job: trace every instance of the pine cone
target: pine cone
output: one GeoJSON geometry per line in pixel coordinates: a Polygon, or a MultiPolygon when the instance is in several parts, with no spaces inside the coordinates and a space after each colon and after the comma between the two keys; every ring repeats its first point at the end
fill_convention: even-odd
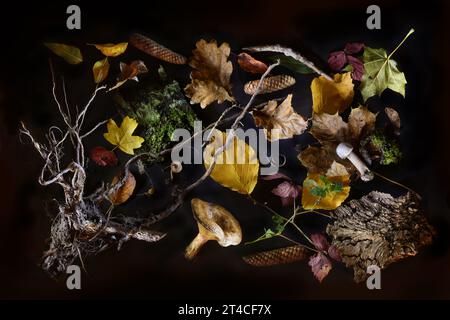
{"type": "MultiPolygon", "coordinates": [[[[263,79],[260,89],[261,94],[274,92],[290,87],[296,83],[295,78],[288,75],[276,75],[278,76],[273,76],[263,79]]],[[[251,95],[255,92],[257,87],[260,80],[254,80],[246,83],[244,87],[244,93],[251,95]]]]}
{"type": "Polygon", "coordinates": [[[140,34],[136,33],[130,36],[130,43],[137,48],[146,53],[154,57],[167,62],[175,64],[185,64],[187,61],[186,57],[174,52],[167,48],[159,44],[153,40],[140,34]]]}
{"type": "Polygon", "coordinates": [[[296,245],[263,252],[243,257],[243,260],[249,265],[261,267],[266,266],[270,266],[295,262],[304,259],[308,256],[307,253],[307,249],[301,246],[296,245]]]}

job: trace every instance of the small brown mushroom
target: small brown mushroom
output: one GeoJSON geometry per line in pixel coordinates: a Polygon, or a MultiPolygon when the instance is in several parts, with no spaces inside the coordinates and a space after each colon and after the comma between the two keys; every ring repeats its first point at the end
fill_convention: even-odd
{"type": "Polygon", "coordinates": [[[206,202],[194,197],[191,202],[194,216],[198,224],[199,232],[197,236],[193,240],[185,250],[185,257],[190,260],[195,257],[202,246],[209,240],[216,240],[223,248],[232,245],[238,245],[242,239],[242,233],[240,225],[233,215],[224,208],[216,204],[206,202]]]}

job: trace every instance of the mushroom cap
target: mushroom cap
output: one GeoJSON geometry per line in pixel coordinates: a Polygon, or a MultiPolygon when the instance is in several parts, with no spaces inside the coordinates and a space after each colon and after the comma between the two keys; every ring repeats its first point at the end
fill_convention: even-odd
{"type": "Polygon", "coordinates": [[[350,144],[342,142],[342,143],[339,144],[336,149],[336,154],[342,159],[346,159],[350,154],[353,150],[353,148],[350,144]]]}
{"type": "Polygon", "coordinates": [[[216,240],[221,246],[226,247],[232,245],[238,245],[242,239],[242,231],[239,223],[231,213],[221,206],[216,204],[210,203],[194,197],[191,201],[194,217],[198,223],[200,232],[207,233],[211,238],[216,240]]]}

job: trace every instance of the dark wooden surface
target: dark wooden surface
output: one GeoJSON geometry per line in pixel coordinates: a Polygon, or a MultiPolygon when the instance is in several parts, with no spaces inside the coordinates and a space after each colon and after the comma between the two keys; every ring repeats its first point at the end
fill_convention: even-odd
{"type": "MultiPolygon", "coordinates": [[[[82,4],[82,30],[69,32],[65,28],[65,4],[59,2],[51,5],[33,4],[27,7],[15,3],[1,11],[1,25],[0,130],[0,298],[93,298],[97,297],[192,298],[341,298],[450,298],[449,253],[449,161],[450,117],[448,80],[449,68],[449,8],[442,0],[416,4],[397,1],[379,1],[382,11],[382,30],[369,32],[365,27],[367,1],[313,1],[309,3],[293,1],[212,2],[156,5],[150,2],[82,4]],[[412,26],[417,32],[395,56],[408,80],[406,100],[392,93],[386,93],[381,100],[370,105],[373,111],[389,103],[397,106],[403,121],[402,144],[406,159],[402,164],[383,173],[414,188],[424,196],[424,211],[440,233],[436,243],[417,256],[392,265],[382,273],[382,290],[372,291],[352,282],[352,272],[339,264],[321,285],[311,275],[306,262],[264,269],[255,269],[242,263],[241,255],[265,248],[274,248],[284,243],[273,241],[253,246],[242,246],[223,249],[212,243],[205,246],[195,262],[187,262],[181,254],[196,232],[188,202],[157,228],[168,233],[167,239],[155,244],[128,242],[121,251],[109,250],[86,261],[88,274],[83,274],[82,291],[70,292],[65,288],[65,281],[54,282],[36,266],[45,245],[50,223],[45,210],[48,200],[59,195],[58,189],[41,187],[35,182],[42,162],[30,146],[21,144],[17,135],[18,121],[27,121],[35,132],[43,131],[59,119],[50,96],[50,79],[47,60],[49,54],[42,45],[42,41],[58,41],[82,45],[88,42],[116,42],[126,39],[129,32],[140,31],[187,56],[198,38],[205,37],[229,42],[235,54],[244,46],[271,43],[281,43],[295,48],[309,55],[324,59],[330,51],[340,49],[346,42],[361,40],[370,46],[392,49],[412,26]]],[[[270,216],[244,198],[209,181],[191,194],[221,204],[235,214],[243,227],[245,241],[256,238],[269,223],[270,216]]],[[[90,76],[92,62],[100,56],[92,49],[86,56],[88,62],[76,69],[59,62],[56,67],[58,74],[66,76],[71,102],[82,104],[93,87],[90,76]]],[[[297,76],[295,110],[307,116],[311,105],[309,84],[312,77],[297,76]]],[[[301,137],[281,145],[288,159],[287,170],[299,181],[305,173],[295,157],[294,145],[307,143],[307,138],[301,137]]],[[[96,102],[91,124],[115,113],[109,98],[101,98],[96,102]]],[[[395,193],[402,191],[379,181],[368,185],[356,184],[351,195],[357,197],[373,189],[395,193]]],[[[273,185],[262,181],[255,190],[254,198],[266,201],[279,210],[279,201],[268,192],[273,185]]],[[[212,120],[222,109],[203,111],[196,107],[199,117],[212,120]]],[[[323,227],[324,220],[304,221],[306,229],[313,231],[323,227]]],[[[169,72],[185,84],[188,72],[169,68],[169,72]]],[[[246,79],[233,77],[233,82],[237,88],[246,79]]],[[[146,58],[153,72],[157,65],[146,58]]],[[[130,54],[143,57],[136,52],[130,54]]]]}

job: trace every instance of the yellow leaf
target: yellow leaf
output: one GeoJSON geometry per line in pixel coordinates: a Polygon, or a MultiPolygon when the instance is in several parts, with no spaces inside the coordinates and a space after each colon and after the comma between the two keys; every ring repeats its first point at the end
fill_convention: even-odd
{"type": "Polygon", "coordinates": [[[256,126],[264,128],[264,133],[269,141],[275,141],[281,139],[287,139],[291,138],[295,135],[301,135],[307,128],[307,122],[298,114],[294,110],[291,104],[292,98],[292,94],[291,94],[277,107],[277,102],[273,100],[269,101],[267,105],[263,109],[254,111],[253,116],[256,126]]]}
{"type": "Polygon", "coordinates": [[[52,51],[52,52],[61,57],[67,62],[75,65],[81,63],[83,60],[81,52],[77,47],[59,43],[45,43],[44,45],[52,51]]]}
{"type": "Polygon", "coordinates": [[[187,97],[191,98],[191,104],[198,103],[204,108],[216,100],[220,103],[226,100],[230,101],[234,101],[231,91],[230,78],[233,68],[232,64],[228,59],[230,52],[230,48],[228,43],[222,43],[220,47],[217,46],[217,42],[213,40],[209,43],[202,39],[196,43],[196,48],[193,52],[193,56],[189,64],[195,70],[191,72],[191,83],[186,86],[185,90],[187,97]]]}
{"type": "MultiPolygon", "coordinates": [[[[211,173],[211,178],[220,184],[234,191],[244,194],[251,194],[257,182],[258,177],[259,165],[256,154],[252,147],[236,137],[233,137],[233,140],[225,150],[218,155],[216,163],[211,173]]],[[[204,160],[205,168],[208,169],[212,163],[217,150],[226,144],[227,134],[215,129],[212,136],[212,142],[207,145],[204,152],[204,160]]]]}
{"type": "Polygon", "coordinates": [[[99,84],[100,83],[104,81],[108,75],[108,74],[110,66],[107,56],[105,59],[97,61],[95,63],[93,67],[93,74],[95,83],[99,84]]]}
{"type": "Polygon", "coordinates": [[[127,116],[123,120],[120,129],[117,125],[114,120],[110,119],[107,125],[108,132],[104,133],[104,137],[107,141],[116,146],[121,150],[126,153],[132,155],[134,154],[134,149],[140,148],[144,139],[141,137],[132,135],[138,125],[137,121],[127,116]]]}
{"type": "Polygon", "coordinates": [[[316,209],[334,210],[342,204],[348,196],[350,191],[349,182],[349,175],[339,176],[326,176],[309,172],[303,184],[302,199],[302,205],[305,210],[316,209]]]}
{"type": "Polygon", "coordinates": [[[342,112],[349,107],[353,99],[354,93],[354,87],[351,76],[351,72],[341,74],[336,74],[334,77],[334,81],[328,81],[324,76],[317,77],[312,81],[311,86],[313,105],[313,111],[318,114],[325,113],[331,114],[333,115],[338,112],[342,112]]]}
{"type": "Polygon", "coordinates": [[[128,44],[127,42],[121,42],[123,43],[114,44],[110,43],[104,44],[91,44],[94,46],[104,54],[105,56],[110,57],[116,57],[120,55],[126,51],[128,44]]]}

